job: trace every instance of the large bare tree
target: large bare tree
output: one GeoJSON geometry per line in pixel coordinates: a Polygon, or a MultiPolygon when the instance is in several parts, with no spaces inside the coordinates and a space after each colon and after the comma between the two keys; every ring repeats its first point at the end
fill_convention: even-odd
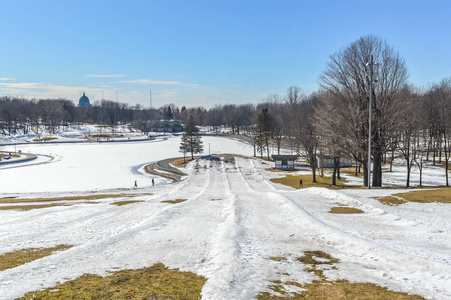
{"type": "MultiPolygon", "coordinates": [[[[400,120],[399,115],[403,108],[398,100],[400,91],[406,83],[408,76],[405,62],[395,50],[381,38],[371,35],[362,37],[345,48],[330,56],[326,69],[320,77],[320,85],[331,94],[330,101],[334,101],[336,105],[329,105],[332,111],[323,111],[324,117],[329,119],[343,127],[339,132],[337,128],[336,133],[340,139],[346,139],[341,143],[346,144],[348,153],[366,166],[368,142],[370,84],[369,80],[370,68],[373,67],[377,81],[373,82],[372,97],[372,147],[371,152],[373,160],[373,186],[382,186],[382,158],[389,145],[388,141],[400,120]],[[368,65],[372,54],[377,65],[368,65]],[[332,120],[335,118],[341,118],[341,120],[332,120]]],[[[364,184],[366,185],[368,179],[365,175],[364,184]]]]}

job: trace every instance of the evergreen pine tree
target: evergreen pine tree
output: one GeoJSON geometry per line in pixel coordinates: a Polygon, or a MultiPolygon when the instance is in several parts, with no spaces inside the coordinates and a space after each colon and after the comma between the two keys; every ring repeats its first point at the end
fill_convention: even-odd
{"type": "Polygon", "coordinates": [[[269,158],[269,141],[271,134],[273,123],[272,118],[267,108],[263,108],[259,115],[257,117],[256,131],[257,133],[256,139],[258,152],[260,152],[261,156],[262,157],[265,147],[267,150],[268,160],[269,158]]]}
{"type": "Polygon", "coordinates": [[[200,136],[198,132],[199,131],[197,127],[193,116],[191,114],[185,125],[184,131],[181,142],[180,146],[179,151],[183,153],[191,153],[191,158],[194,159],[194,154],[203,152],[203,143],[200,136]]]}

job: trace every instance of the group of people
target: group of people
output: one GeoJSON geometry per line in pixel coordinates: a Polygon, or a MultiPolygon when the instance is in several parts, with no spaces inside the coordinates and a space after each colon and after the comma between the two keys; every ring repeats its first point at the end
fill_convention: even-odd
{"type": "MultiPolygon", "coordinates": [[[[134,185],[135,190],[137,188],[138,188],[137,180],[135,180],[134,185]]],[[[152,178],[152,186],[156,185],[155,184],[154,178],[152,178]]]]}

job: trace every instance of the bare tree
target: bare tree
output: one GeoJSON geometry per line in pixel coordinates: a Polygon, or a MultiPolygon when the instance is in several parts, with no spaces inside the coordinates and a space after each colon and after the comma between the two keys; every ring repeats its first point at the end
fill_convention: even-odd
{"type": "MultiPolygon", "coordinates": [[[[371,35],[362,37],[344,49],[332,55],[326,69],[320,78],[320,86],[334,95],[330,99],[338,104],[330,107],[334,107],[342,112],[332,111],[325,112],[330,119],[345,118],[336,122],[345,127],[340,132],[348,147],[353,158],[363,163],[367,160],[368,120],[370,85],[369,79],[370,67],[368,63],[372,54],[377,63],[375,67],[377,82],[374,82],[372,92],[372,147],[371,151],[373,160],[373,186],[382,186],[382,162],[383,154],[387,151],[390,139],[394,130],[398,126],[399,116],[403,109],[398,100],[400,92],[407,80],[407,69],[404,61],[397,52],[383,40],[371,35]]],[[[366,185],[368,179],[365,175],[364,184],[366,185]]]]}
{"type": "Polygon", "coordinates": [[[406,187],[410,186],[411,169],[416,163],[418,166],[418,155],[420,155],[419,136],[419,132],[421,129],[423,115],[422,111],[419,105],[421,103],[419,95],[414,91],[412,87],[405,87],[401,93],[400,100],[405,108],[404,112],[404,116],[402,116],[402,122],[400,122],[398,130],[398,135],[395,139],[397,143],[396,148],[398,149],[405,161],[407,170],[406,187]]]}
{"type": "Polygon", "coordinates": [[[449,186],[449,176],[448,171],[449,165],[449,161],[451,154],[450,148],[451,146],[451,110],[450,112],[451,104],[451,78],[446,78],[448,79],[443,79],[440,83],[432,87],[432,89],[428,92],[427,97],[431,98],[436,103],[437,107],[435,119],[436,117],[438,121],[439,138],[438,142],[440,151],[438,156],[441,158],[441,151],[442,149],[445,160],[446,186],[449,186]]]}

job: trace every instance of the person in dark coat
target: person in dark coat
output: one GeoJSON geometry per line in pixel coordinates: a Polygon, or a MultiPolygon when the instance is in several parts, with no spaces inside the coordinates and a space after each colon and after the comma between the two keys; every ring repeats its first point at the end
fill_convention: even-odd
{"type": "Polygon", "coordinates": [[[301,178],[300,180],[299,187],[303,187],[303,182],[301,178]]]}

